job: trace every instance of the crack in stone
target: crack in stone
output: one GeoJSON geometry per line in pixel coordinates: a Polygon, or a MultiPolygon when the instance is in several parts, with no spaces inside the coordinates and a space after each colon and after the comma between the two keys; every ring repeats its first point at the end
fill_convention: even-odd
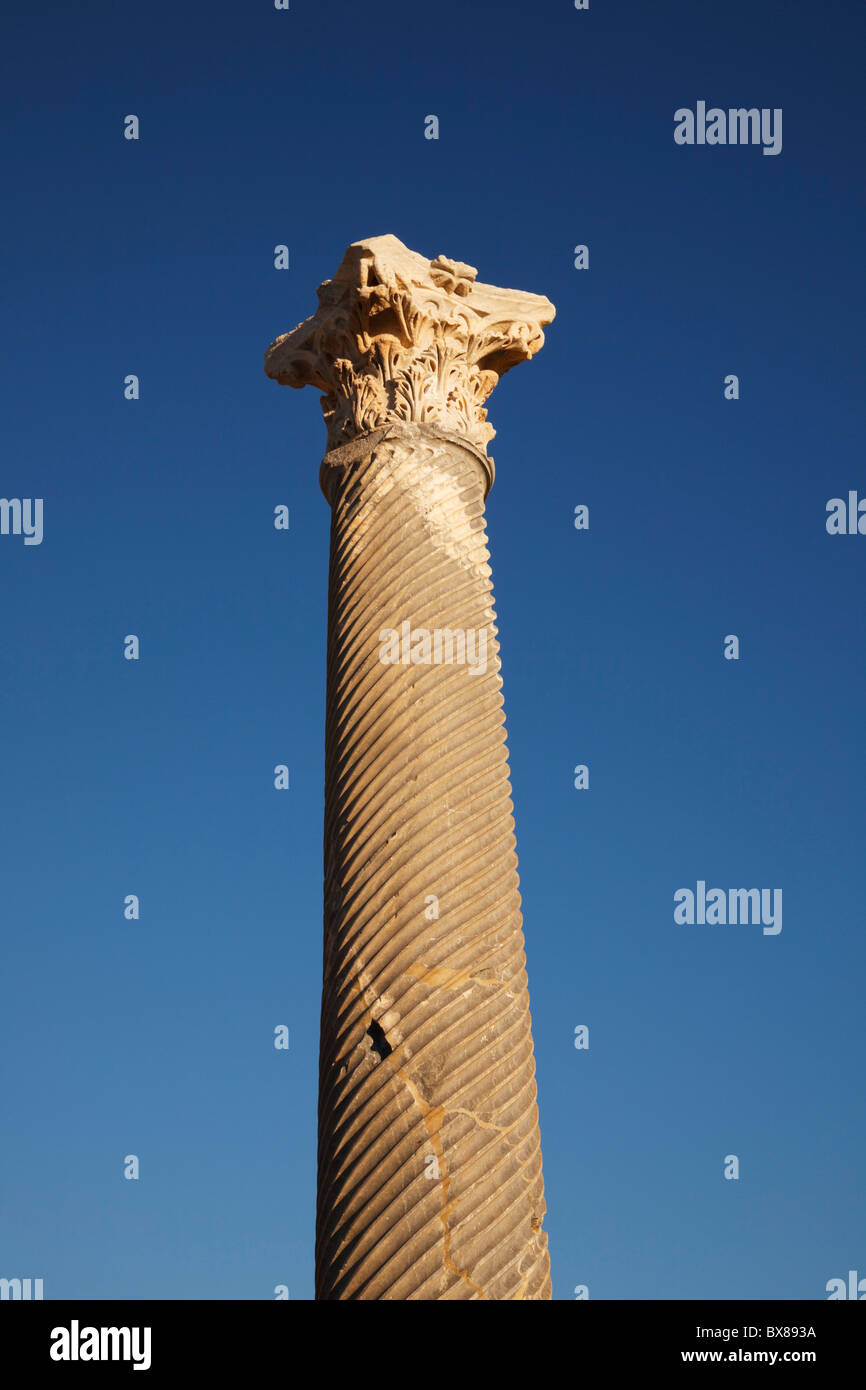
{"type": "Polygon", "coordinates": [[[463,1115],[472,1119],[480,1128],[493,1131],[505,1136],[514,1128],[518,1122],[514,1122],[509,1126],[496,1125],[492,1122],[483,1121],[478,1115],[473,1112],[463,1108],[457,1108],[445,1107],[445,1113],[455,1115],[463,1115]]]}
{"type": "Polygon", "coordinates": [[[422,1096],[419,1089],[405,1071],[397,1065],[393,1058],[393,1051],[383,1031],[371,1014],[367,1035],[374,1039],[374,1029],[378,1030],[389,1051],[379,1053],[380,1060],[388,1060],[393,1072],[407,1087],[420,1113],[437,1161],[441,1166],[442,1203],[439,1215],[443,1230],[443,1258],[446,1269],[462,1280],[484,1301],[489,1301],[483,1289],[472,1280],[468,1272],[460,1268],[451,1257],[452,1232],[449,1223],[449,1201],[450,1181],[440,1131],[443,1118],[447,1112],[443,1106],[431,1106],[422,1096]]]}
{"type": "Polygon", "coordinates": [[[442,1106],[431,1106],[424,1100],[415,1084],[406,1073],[392,1062],[393,1071],[406,1085],[419,1109],[437,1160],[441,1163],[442,1203],[440,1218],[443,1228],[443,1257],[446,1268],[463,1280],[484,1301],[488,1301],[484,1290],[472,1280],[468,1272],[459,1268],[451,1257],[452,1234],[449,1223],[449,1203],[448,1198],[451,1180],[448,1173],[440,1132],[443,1118],[446,1112],[442,1106]]]}
{"type": "MultiPolygon", "coordinates": [[[[462,1115],[469,1118],[482,1129],[496,1133],[505,1138],[519,1124],[519,1120],[505,1126],[482,1120],[476,1113],[467,1109],[432,1105],[424,1099],[418,1087],[405,1070],[392,1059],[394,1050],[381,1026],[371,1012],[366,1034],[370,1039],[377,1062],[389,1059],[393,1074],[405,1084],[420,1113],[438,1164],[441,1168],[442,1200],[440,1219],[443,1229],[443,1258],[446,1269],[462,1280],[484,1301],[489,1301],[487,1293],[471,1279],[468,1271],[461,1269],[451,1257],[452,1232],[449,1223],[449,1194],[451,1181],[446,1163],[440,1132],[445,1115],[462,1115]]],[[[448,971],[447,967],[427,967],[419,963],[414,969],[410,966],[409,973],[420,979],[441,969],[444,973],[463,976],[465,971],[448,971]]],[[[528,1185],[530,1180],[525,1171],[529,1161],[520,1164],[520,1176],[528,1185]]],[[[521,1300],[529,1281],[528,1275],[514,1298],[521,1300]]],[[[365,990],[358,979],[353,982],[360,997],[364,1000],[365,990]]],[[[467,970],[466,977],[479,984],[496,983],[492,980],[484,981],[469,975],[467,970]]],[[[439,979],[434,984],[442,986],[443,980],[439,979]]],[[[425,978],[424,983],[434,983],[425,978]]],[[[533,1231],[538,1229],[533,1222],[533,1231]]]]}
{"type": "MultiPolygon", "coordinates": [[[[449,1207],[448,1196],[451,1180],[449,1176],[440,1134],[442,1119],[447,1112],[443,1106],[432,1106],[422,1096],[419,1089],[405,1071],[397,1065],[393,1057],[394,1050],[389,1042],[385,1033],[371,1011],[366,1034],[370,1039],[379,1061],[388,1060],[393,1072],[407,1087],[420,1113],[437,1161],[441,1165],[442,1205],[439,1214],[443,1229],[443,1258],[446,1269],[462,1280],[484,1301],[489,1301],[483,1289],[473,1281],[467,1271],[461,1269],[451,1258],[451,1246],[452,1234],[449,1224],[449,1207]],[[381,1038],[387,1051],[381,1050],[377,1044],[377,1035],[381,1038]]],[[[352,982],[360,998],[366,1002],[364,988],[358,978],[352,982]]]]}

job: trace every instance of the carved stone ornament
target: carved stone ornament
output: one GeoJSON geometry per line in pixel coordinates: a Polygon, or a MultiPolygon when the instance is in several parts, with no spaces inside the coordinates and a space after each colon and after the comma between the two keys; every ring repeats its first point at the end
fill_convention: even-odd
{"type": "Polygon", "coordinates": [[[322,403],[330,450],[378,427],[395,422],[423,422],[463,436],[483,451],[495,432],[483,406],[503,373],[517,363],[529,359],[544,345],[543,327],[554,319],[554,306],[543,296],[477,283],[475,267],[440,256],[431,261],[411,251],[393,234],[362,240],[349,246],[335,277],[318,287],[319,308],[314,315],[273,342],[265,354],[265,373],[279,383],[299,388],[310,384],[324,392],[322,403]]]}

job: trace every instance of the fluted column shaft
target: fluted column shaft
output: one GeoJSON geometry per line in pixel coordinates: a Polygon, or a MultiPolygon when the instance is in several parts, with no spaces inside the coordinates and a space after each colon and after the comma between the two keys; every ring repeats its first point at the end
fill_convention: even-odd
{"type": "Polygon", "coordinates": [[[496,629],[483,503],[489,476],[478,450],[428,426],[394,426],[329,457],[354,457],[324,469],[333,508],[329,608],[326,761],[324,969],[320,1055],[319,1182],[317,1233],[317,1297],[324,1299],[549,1299],[550,1293],[535,1081],[496,629]]]}

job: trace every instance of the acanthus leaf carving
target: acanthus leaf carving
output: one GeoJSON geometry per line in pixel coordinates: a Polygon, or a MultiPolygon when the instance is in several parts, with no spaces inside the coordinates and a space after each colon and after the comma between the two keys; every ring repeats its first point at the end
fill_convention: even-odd
{"type": "Polygon", "coordinates": [[[544,343],[543,327],[553,320],[555,309],[545,297],[478,283],[472,266],[440,256],[430,262],[407,248],[394,236],[382,236],[350,245],[334,278],[319,287],[317,313],[274,342],[265,354],[265,372],[279,383],[297,387],[312,385],[323,391],[322,406],[330,449],[390,422],[424,422],[464,436],[483,451],[495,433],[484,405],[502,374],[518,362],[530,359],[544,343]]]}

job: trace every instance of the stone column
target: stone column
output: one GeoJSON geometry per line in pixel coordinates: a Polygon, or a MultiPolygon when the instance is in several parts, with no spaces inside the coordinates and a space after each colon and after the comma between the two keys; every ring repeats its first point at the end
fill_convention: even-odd
{"type": "Polygon", "coordinates": [[[329,436],[320,481],[332,508],[327,677],[323,1000],[321,1013],[316,1295],[320,1300],[545,1300],[551,1296],[529,1006],[494,607],[483,511],[494,469],[485,447],[494,433],[482,405],[504,371],[537,352],[555,309],[544,297],[479,284],[470,265],[416,255],[391,235],[350,245],[334,279],[319,287],[319,311],[268,349],[265,371],[283,385],[319,387],[329,436]]]}

